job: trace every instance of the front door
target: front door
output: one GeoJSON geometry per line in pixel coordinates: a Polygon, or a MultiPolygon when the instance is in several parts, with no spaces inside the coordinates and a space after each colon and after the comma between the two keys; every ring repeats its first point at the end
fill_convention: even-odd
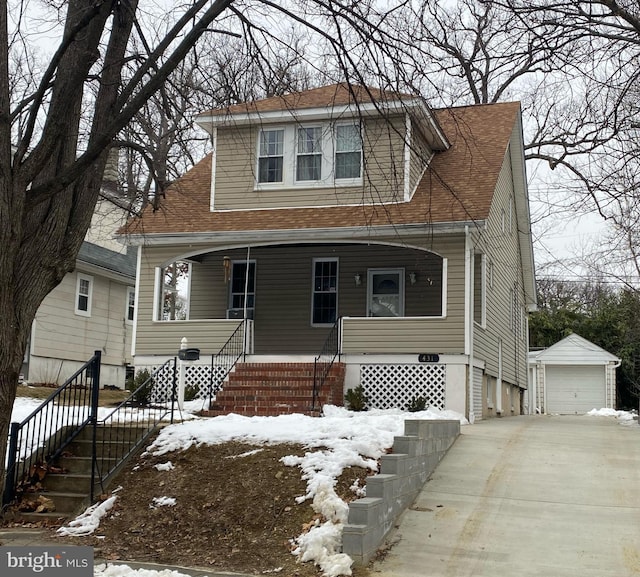
{"type": "Polygon", "coordinates": [[[368,269],[367,297],[367,306],[368,316],[377,317],[399,317],[404,316],[404,269],[368,269]]]}

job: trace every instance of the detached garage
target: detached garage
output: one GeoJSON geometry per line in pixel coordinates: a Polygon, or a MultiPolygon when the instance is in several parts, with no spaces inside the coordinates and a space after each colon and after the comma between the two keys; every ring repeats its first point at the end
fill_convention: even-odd
{"type": "Polygon", "coordinates": [[[576,334],[571,334],[547,349],[529,352],[529,413],[562,414],[583,414],[595,408],[615,408],[616,392],[616,375],[615,370],[620,364],[620,359],[594,344],[576,334]]]}

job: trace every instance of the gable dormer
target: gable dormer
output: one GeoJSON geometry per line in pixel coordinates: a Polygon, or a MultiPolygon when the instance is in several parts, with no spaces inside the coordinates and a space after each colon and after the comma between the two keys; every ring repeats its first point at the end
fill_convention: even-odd
{"type": "Polygon", "coordinates": [[[448,148],[447,141],[430,110],[421,98],[342,84],[330,86],[211,111],[199,116],[198,123],[210,133],[213,144],[211,198],[211,211],[384,204],[409,201],[433,153],[448,148]]]}

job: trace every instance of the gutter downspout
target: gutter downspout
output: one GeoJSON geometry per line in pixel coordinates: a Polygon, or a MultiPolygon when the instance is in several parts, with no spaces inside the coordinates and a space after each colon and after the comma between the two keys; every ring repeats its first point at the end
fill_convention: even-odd
{"type": "Polygon", "coordinates": [[[473,299],[474,295],[473,290],[473,272],[472,268],[473,264],[471,242],[468,225],[465,225],[465,301],[466,305],[465,318],[465,354],[468,359],[467,384],[468,392],[468,419],[471,424],[475,422],[474,405],[473,382],[473,365],[474,361],[473,354],[473,299]]]}

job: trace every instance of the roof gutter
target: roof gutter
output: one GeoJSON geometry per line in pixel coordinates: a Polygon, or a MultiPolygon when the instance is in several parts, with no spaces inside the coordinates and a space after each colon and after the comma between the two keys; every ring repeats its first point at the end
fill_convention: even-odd
{"type": "Polygon", "coordinates": [[[153,246],[176,245],[188,245],[196,243],[221,242],[230,243],[281,242],[304,241],[342,241],[346,239],[361,240],[391,236],[404,238],[432,234],[446,235],[463,233],[471,226],[482,226],[484,221],[464,221],[458,222],[429,224],[425,223],[363,227],[319,228],[307,229],[257,230],[229,231],[217,231],[190,233],[154,233],[122,235],[122,242],[131,245],[148,245],[153,246]]]}

